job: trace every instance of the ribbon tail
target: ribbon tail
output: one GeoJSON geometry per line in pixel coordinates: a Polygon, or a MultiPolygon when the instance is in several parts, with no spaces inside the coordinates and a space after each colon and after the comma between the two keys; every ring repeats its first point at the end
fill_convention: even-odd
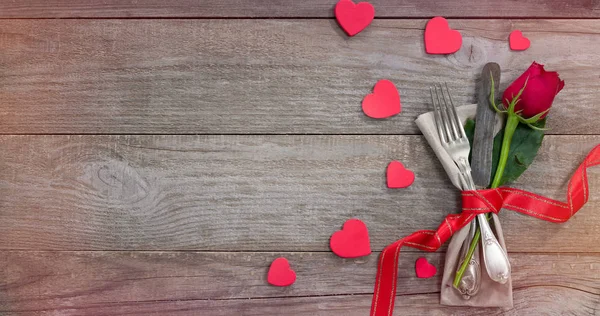
{"type": "Polygon", "coordinates": [[[589,185],[587,177],[587,169],[600,164],[600,145],[597,145],[586,157],[574,173],[569,182],[566,197],[566,202],[556,200],[522,190],[510,188],[501,188],[497,189],[503,200],[502,207],[507,209],[550,222],[561,223],[568,221],[574,215],[586,204],[590,196],[589,185]]]}
{"type": "Polygon", "coordinates": [[[387,246],[380,255],[370,315],[373,316],[391,316],[393,313],[395,298],[397,289],[397,277],[400,251],[403,246],[419,249],[424,251],[433,252],[437,251],[452,235],[470,222],[475,217],[476,213],[463,213],[459,215],[455,214],[447,216],[437,230],[423,230],[415,232],[387,246]]]}
{"type": "Polygon", "coordinates": [[[404,239],[401,239],[388,246],[380,254],[373,299],[371,307],[370,315],[391,315],[393,311],[396,292],[397,278],[398,265],[400,250],[404,243],[404,239]]]}

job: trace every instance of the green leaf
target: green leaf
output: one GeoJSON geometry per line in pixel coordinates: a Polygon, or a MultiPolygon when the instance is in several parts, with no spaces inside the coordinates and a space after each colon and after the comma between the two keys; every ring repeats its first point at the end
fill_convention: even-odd
{"type": "MultiPolygon", "coordinates": [[[[509,153],[509,157],[507,163],[504,174],[500,183],[501,185],[513,182],[518,179],[521,174],[530,166],[538,152],[544,137],[544,131],[533,129],[523,124],[519,124],[514,134],[509,153]]],[[[504,131],[503,128],[494,138],[492,170],[492,176],[490,182],[493,178],[498,164],[504,131]]],[[[475,128],[475,121],[469,118],[465,125],[465,132],[472,147],[475,128]]],[[[531,125],[540,128],[545,128],[546,119],[543,119],[531,125]]]]}
{"type": "Polygon", "coordinates": [[[471,150],[472,148],[473,141],[474,137],[475,125],[475,120],[470,118],[468,118],[464,126],[465,133],[471,145],[471,150]]]}

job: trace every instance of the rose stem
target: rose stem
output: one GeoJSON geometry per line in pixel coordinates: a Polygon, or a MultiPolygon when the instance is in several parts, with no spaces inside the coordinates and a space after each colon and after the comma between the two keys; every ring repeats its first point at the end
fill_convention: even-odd
{"type": "Polygon", "coordinates": [[[497,169],[494,178],[492,182],[491,188],[497,188],[500,184],[508,159],[508,156],[513,136],[519,123],[518,115],[508,115],[502,145],[500,157],[497,169]]]}

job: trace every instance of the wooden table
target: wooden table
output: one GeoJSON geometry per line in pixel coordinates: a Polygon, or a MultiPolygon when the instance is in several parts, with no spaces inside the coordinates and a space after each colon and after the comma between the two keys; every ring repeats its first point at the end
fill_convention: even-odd
{"type": "MultiPolygon", "coordinates": [[[[458,104],[474,103],[478,76],[485,63],[495,61],[503,67],[503,89],[535,60],[560,73],[567,85],[557,98],[548,123],[550,129],[535,163],[514,186],[563,200],[569,176],[591,148],[600,143],[600,4],[599,0],[559,0],[521,1],[499,0],[373,0],[378,19],[357,37],[347,39],[332,17],[335,0],[170,0],[41,0],[1,1],[0,9],[0,315],[368,315],[379,252],[384,246],[416,229],[434,229],[446,214],[459,212],[459,197],[413,122],[418,114],[430,110],[428,86],[437,81],[448,81],[458,104]],[[328,237],[352,216],[368,223],[373,255],[353,260],[339,259],[328,250],[328,237]],[[363,114],[359,103],[382,77],[394,81],[402,93],[403,112],[388,120],[372,120],[363,114]],[[427,56],[423,49],[423,30],[428,17],[445,15],[464,38],[462,50],[450,56],[427,56]],[[266,283],[266,272],[272,259],[287,256],[298,275],[297,283],[287,288],[272,287],[266,283]],[[385,166],[397,158],[418,175],[412,188],[388,191],[385,184],[385,166]],[[526,52],[510,52],[507,46],[508,33],[519,28],[533,43],[526,52]]],[[[412,268],[416,258],[423,255],[439,268],[443,266],[444,250],[429,254],[408,250],[401,257],[396,315],[599,315],[600,305],[600,167],[589,171],[591,202],[566,224],[558,225],[507,212],[501,214],[513,268],[514,309],[480,309],[439,306],[440,277],[417,279],[412,268]]]]}

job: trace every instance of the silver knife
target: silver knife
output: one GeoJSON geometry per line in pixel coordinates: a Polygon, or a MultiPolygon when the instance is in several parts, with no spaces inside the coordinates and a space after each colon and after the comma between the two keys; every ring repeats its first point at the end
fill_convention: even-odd
{"type": "MultiPolygon", "coordinates": [[[[476,116],[476,124],[472,151],[472,157],[471,162],[473,179],[478,189],[487,188],[491,179],[492,167],[492,158],[495,118],[496,114],[489,104],[490,89],[493,79],[495,91],[499,91],[500,73],[500,66],[496,63],[489,63],[484,66],[478,92],[478,104],[476,116]]],[[[457,289],[462,295],[465,300],[477,294],[479,290],[481,282],[481,267],[480,262],[479,247],[476,247],[472,258],[468,264],[458,285],[457,289]]],[[[476,221],[471,221],[469,234],[462,245],[458,267],[463,264],[477,226],[476,221]]]]}
{"type": "Polygon", "coordinates": [[[494,137],[495,113],[489,102],[491,90],[492,78],[494,83],[494,91],[499,91],[500,75],[500,66],[496,63],[489,63],[484,66],[482,73],[481,84],[478,90],[478,104],[476,116],[476,123],[472,151],[471,165],[472,169],[472,176],[476,186],[480,189],[487,188],[490,182],[492,171],[492,158],[494,137]]]}
{"type": "MultiPolygon", "coordinates": [[[[478,106],[476,118],[476,124],[472,154],[473,177],[476,188],[480,189],[487,188],[489,184],[491,176],[493,142],[494,136],[493,129],[495,121],[495,112],[489,103],[492,79],[494,84],[494,91],[498,91],[500,76],[500,68],[498,64],[490,63],[484,67],[482,74],[482,86],[479,93],[478,100],[478,106]]],[[[496,282],[503,284],[507,282],[510,275],[510,263],[506,254],[506,250],[501,247],[494,236],[486,219],[479,215],[478,222],[481,227],[482,244],[486,245],[483,250],[484,252],[483,256],[487,274],[496,282]],[[486,246],[493,241],[496,243],[495,247],[486,246]]],[[[497,215],[491,214],[494,218],[497,215]]]]}

